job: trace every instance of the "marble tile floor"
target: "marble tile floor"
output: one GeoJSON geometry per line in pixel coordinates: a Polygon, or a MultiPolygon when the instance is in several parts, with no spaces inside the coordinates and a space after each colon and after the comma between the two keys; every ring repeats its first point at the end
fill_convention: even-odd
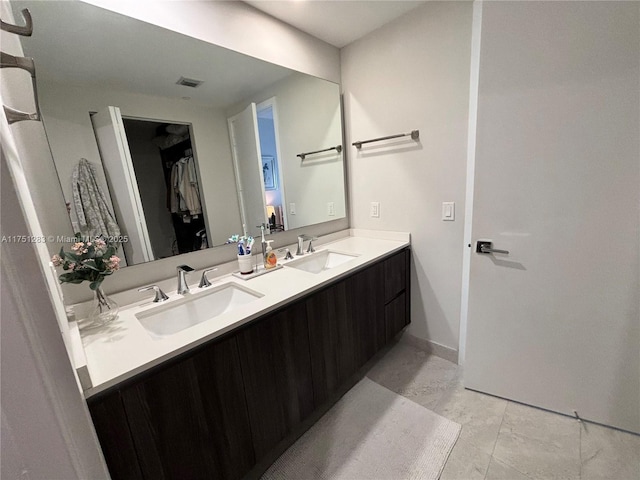
{"type": "Polygon", "coordinates": [[[533,479],[618,480],[640,480],[640,436],[585,422],[581,423],[571,418],[469,390],[463,389],[461,367],[400,341],[366,373],[370,379],[427,408],[462,425],[461,434],[445,466],[440,480],[529,480],[533,479]]]}

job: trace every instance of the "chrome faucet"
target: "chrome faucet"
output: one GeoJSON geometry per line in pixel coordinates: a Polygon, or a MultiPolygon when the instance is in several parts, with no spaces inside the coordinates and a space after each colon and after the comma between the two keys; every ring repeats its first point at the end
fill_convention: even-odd
{"type": "Polygon", "coordinates": [[[308,239],[308,236],[304,234],[298,236],[297,241],[297,247],[296,256],[299,256],[304,254],[304,241],[308,239]]]}
{"type": "Polygon", "coordinates": [[[297,250],[296,253],[297,256],[304,255],[304,241],[309,241],[309,245],[306,253],[313,253],[315,250],[312,245],[312,241],[318,238],[304,234],[298,236],[297,250]]]}
{"type": "Polygon", "coordinates": [[[148,285],[150,286],[143,287],[138,289],[138,292],[142,292],[150,290],[154,289],[155,293],[155,297],[153,301],[155,303],[156,303],[168,300],[169,297],[156,285],[148,285]]]}
{"type": "Polygon", "coordinates": [[[193,271],[194,269],[187,265],[177,265],[178,278],[178,282],[177,293],[183,295],[189,292],[189,287],[186,281],[186,274],[193,271]]]}
{"type": "Polygon", "coordinates": [[[289,249],[287,248],[277,250],[281,253],[285,252],[284,260],[289,260],[294,258],[289,249]]]}
{"type": "Polygon", "coordinates": [[[212,268],[203,271],[199,285],[199,288],[202,288],[211,286],[211,282],[207,279],[207,274],[214,271],[217,271],[217,268],[212,268]]]}
{"type": "Polygon", "coordinates": [[[307,247],[306,253],[314,253],[315,251],[314,246],[313,248],[312,242],[315,240],[317,240],[317,237],[310,237],[309,240],[308,249],[307,247]]]}

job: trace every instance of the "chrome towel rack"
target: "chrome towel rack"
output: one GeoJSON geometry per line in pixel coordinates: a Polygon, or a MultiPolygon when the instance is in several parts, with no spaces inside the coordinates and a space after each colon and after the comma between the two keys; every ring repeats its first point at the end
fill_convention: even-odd
{"type": "Polygon", "coordinates": [[[314,154],[321,153],[333,150],[336,150],[339,154],[342,150],[342,145],[336,145],[338,146],[328,148],[326,149],[309,152],[298,154],[296,156],[301,158],[299,159],[304,160],[306,156],[314,154]]]}
{"type": "Polygon", "coordinates": [[[11,33],[23,36],[31,36],[33,32],[33,24],[31,15],[29,10],[26,8],[21,11],[21,12],[25,21],[25,25],[21,26],[10,24],[5,22],[0,19],[0,29],[11,33]]]}
{"type": "Polygon", "coordinates": [[[419,140],[419,130],[413,130],[408,133],[404,133],[377,138],[369,140],[352,142],[352,145],[359,149],[361,148],[363,144],[392,139],[408,136],[411,136],[411,139],[415,140],[419,140]]]}
{"type": "MultiPolygon", "coordinates": [[[[32,58],[21,57],[17,57],[4,52],[0,52],[0,68],[17,68],[22,69],[30,73],[33,87],[36,112],[32,113],[23,112],[4,105],[3,106],[9,125],[21,121],[28,120],[41,121],[41,115],[38,98],[36,82],[35,64],[32,58]]],[[[31,36],[33,32],[33,24],[31,15],[28,9],[24,8],[21,12],[25,21],[24,26],[10,24],[0,20],[0,29],[4,31],[22,36],[31,36]]]]}

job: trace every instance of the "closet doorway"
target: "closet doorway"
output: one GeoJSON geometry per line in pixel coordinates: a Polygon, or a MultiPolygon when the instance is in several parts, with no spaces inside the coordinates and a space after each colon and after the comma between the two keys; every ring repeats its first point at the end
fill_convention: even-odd
{"type": "Polygon", "coordinates": [[[208,247],[208,242],[193,147],[193,139],[190,125],[122,117],[126,135],[153,251],[156,259],[190,252],[208,247]]]}

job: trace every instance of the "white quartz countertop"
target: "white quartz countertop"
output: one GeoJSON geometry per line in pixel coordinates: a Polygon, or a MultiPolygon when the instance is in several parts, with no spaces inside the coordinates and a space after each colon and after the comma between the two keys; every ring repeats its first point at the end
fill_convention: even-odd
{"type": "MultiPolygon", "coordinates": [[[[410,245],[409,234],[351,230],[350,236],[316,247],[316,254],[328,250],[358,255],[350,261],[319,273],[311,273],[286,266],[292,260],[286,261],[279,257],[279,263],[285,267],[248,280],[241,279],[229,274],[213,279],[211,287],[205,288],[191,287],[191,292],[185,296],[177,294],[175,290],[167,293],[170,299],[161,303],[153,303],[148,293],[144,294],[144,300],[121,308],[118,317],[108,325],[92,329],[81,329],[82,342],[92,386],[84,392],[88,398],[125,380],[240,326],[341,277],[347,276],[350,272],[410,245]],[[153,337],[137,319],[136,314],[160,307],[164,308],[174,302],[183,302],[186,297],[196,298],[228,283],[232,283],[259,293],[261,297],[213,318],[163,338],[153,337]]],[[[193,278],[189,281],[197,286],[197,279],[193,278]]]]}

